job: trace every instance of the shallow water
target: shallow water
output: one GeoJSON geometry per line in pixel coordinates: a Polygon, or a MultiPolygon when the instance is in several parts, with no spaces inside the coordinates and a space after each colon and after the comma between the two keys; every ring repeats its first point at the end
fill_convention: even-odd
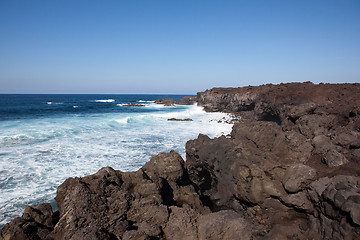
{"type": "Polygon", "coordinates": [[[155,99],[168,97],[178,99],[183,96],[145,95],[0,95],[0,227],[13,218],[22,214],[25,205],[34,205],[43,202],[51,202],[53,206],[57,187],[68,177],[83,176],[94,173],[102,167],[108,166],[124,171],[133,171],[138,169],[154,155],[164,151],[169,152],[172,148],[185,158],[185,141],[196,138],[199,133],[214,137],[230,133],[232,125],[218,122],[227,117],[224,113],[205,113],[200,106],[179,106],[167,107],[153,103],[155,99]],[[190,118],[194,120],[190,122],[167,121],[168,118],[190,118]],[[121,105],[131,103],[145,104],[145,107],[126,107],[121,105]]]}

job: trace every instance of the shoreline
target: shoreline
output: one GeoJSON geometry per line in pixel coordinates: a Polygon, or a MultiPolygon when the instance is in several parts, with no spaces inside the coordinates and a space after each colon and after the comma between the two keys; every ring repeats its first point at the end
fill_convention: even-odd
{"type": "Polygon", "coordinates": [[[211,238],[234,239],[275,239],[295,237],[299,239],[340,239],[346,237],[353,239],[360,237],[360,215],[358,211],[360,205],[357,201],[360,197],[360,140],[360,84],[330,84],[291,83],[285,84],[238,88],[217,88],[198,93],[196,102],[210,112],[223,111],[243,116],[241,120],[233,126],[230,137],[221,136],[213,139],[200,134],[197,139],[186,142],[186,162],[174,151],[158,154],[136,172],[123,172],[109,168],[103,168],[96,173],[82,178],[70,178],[58,187],[56,199],[59,211],[53,214],[48,204],[25,208],[24,216],[15,219],[1,229],[0,237],[21,236],[36,236],[42,239],[100,238],[105,239],[207,239],[211,238]]]}
{"type": "MultiPolygon", "coordinates": [[[[60,116],[53,119],[37,119],[30,121],[24,120],[19,129],[1,135],[11,135],[35,137],[29,140],[16,138],[17,142],[6,146],[2,145],[1,153],[9,152],[9,155],[3,155],[1,160],[4,165],[2,169],[8,171],[2,173],[3,184],[2,188],[1,209],[0,213],[2,226],[14,218],[21,216],[26,205],[34,205],[44,202],[48,202],[55,197],[57,187],[69,177],[78,176],[82,177],[96,172],[102,167],[108,166],[125,171],[133,171],[137,170],[154,155],[162,151],[177,150],[185,159],[185,144],[187,140],[196,138],[199,131],[215,136],[223,130],[227,133],[231,131],[231,126],[220,124],[220,131],[216,133],[216,120],[208,124],[208,119],[220,119],[221,114],[209,114],[202,111],[197,107],[187,106],[165,107],[152,102],[145,102],[147,108],[139,111],[125,108],[126,114],[108,114],[101,117],[82,117],[60,116]],[[187,124],[168,123],[167,119],[172,116],[186,118],[192,116],[195,121],[187,124]],[[25,132],[21,129],[35,129],[31,132],[25,132]],[[82,134],[83,129],[89,130],[82,134]],[[54,191],[51,196],[49,190],[54,191]],[[206,126],[213,128],[208,130],[206,126]],[[37,142],[37,136],[41,141],[37,142]],[[12,189],[14,185],[18,188],[12,189]]],[[[121,109],[117,104],[122,101],[115,98],[116,102],[106,103],[90,103],[100,107],[113,106],[121,109]]],[[[107,98],[94,98],[90,96],[89,101],[96,99],[109,99],[107,98]]],[[[73,105],[62,100],[65,105],[73,105]]],[[[133,99],[142,99],[141,95],[133,99]]],[[[48,104],[42,104],[47,109],[48,104]]],[[[2,127],[2,132],[7,129],[2,127]]],[[[61,100],[57,98],[54,102],[61,100]]],[[[59,106],[54,104],[53,108],[59,106]]],[[[2,122],[6,125],[10,124],[2,122]]]]}

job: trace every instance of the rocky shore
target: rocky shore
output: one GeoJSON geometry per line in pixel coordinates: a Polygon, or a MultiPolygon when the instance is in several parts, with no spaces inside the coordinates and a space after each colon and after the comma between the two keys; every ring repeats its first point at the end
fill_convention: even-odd
{"type": "Polygon", "coordinates": [[[215,88],[197,94],[196,101],[208,111],[218,111],[229,112],[242,118],[235,124],[230,135],[212,139],[204,135],[186,143],[186,163],[177,152],[161,153],[154,157],[136,172],[122,172],[106,166],[93,175],[80,178],[70,178],[58,187],[56,199],[58,211],[54,213],[48,203],[25,208],[23,216],[13,220],[1,229],[0,239],[191,239],[360,239],[360,84],[332,84],[291,83],[285,84],[238,88],[215,88]]]}

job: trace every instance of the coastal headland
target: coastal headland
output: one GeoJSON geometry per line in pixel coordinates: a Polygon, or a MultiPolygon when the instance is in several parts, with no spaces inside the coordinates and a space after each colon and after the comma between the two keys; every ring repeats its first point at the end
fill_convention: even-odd
{"type": "Polygon", "coordinates": [[[234,125],[230,135],[212,139],[202,134],[186,143],[186,162],[177,152],[161,153],[155,156],[136,172],[123,172],[106,167],[91,175],[79,178],[70,178],[58,187],[56,198],[57,211],[53,212],[49,203],[26,207],[22,216],[14,219],[0,230],[0,239],[193,239],[360,239],[360,84],[314,84],[308,82],[231,88],[215,88],[198,93],[196,98],[186,98],[180,103],[161,99],[160,104],[191,104],[195,101],[207,111],[231,112],[240,121],[234,125]]]}

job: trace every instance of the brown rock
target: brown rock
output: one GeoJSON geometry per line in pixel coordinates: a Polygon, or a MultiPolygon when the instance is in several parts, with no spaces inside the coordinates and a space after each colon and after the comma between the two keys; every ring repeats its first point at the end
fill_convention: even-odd
{"type": "Polygon", "coordinates": [[[192,105],[196,103],[196,96],[186,96],[180,99],[181,100],[176,101],[176,104],[181,105],[192,105]]]}
{"type": "Polygon", "coordinates": [[[251,224],[246,221],[242,216],[234,211],[230,210],[223,210],[218,212],[200,216],[198,221],[199,229],[199,234],[197,239],[205,240],[210,239],[216,240],[217,239],[252,239],[252,229],[251,224]]]}
{"type": "Polygon", "coordinates": [[[307,183],[316,178],[316,170],[306,165],[302,164],[297,164],[295,165],[291,165],[286,171],[283,181],[284,187],[287,191],[291,193],[295,193],[300,191],[304,189],[307,183]]]}
{"type": "Polygon", "coordinates": [[[333,149],[330,149],[330,150],[326,152],[327,153],[323,156],[322,160],[327,166],[332,167],[340,166],[348,162],[348,160],[342,154],[337,151],[333,149]]]}
{"type": "Polygon", "coordinates": [[[124,104],[121,106],[128,107],[143,107],[146,105],[142,104],[124,104]]]}
{"type": "Polygon", "coordinates": [[[171,211],[169,219],[164,229],[164,235],[166,239],[181,240],[187,240],[198,239],[197,230],[197,225],[196,220],[198,215],[193,209],[189,208],[170,207],[170,211],[171,211]]]}
{"type": "Polygon", "coordinates": [[[157,104],[164,104],[166,106],[174,106],[175,104],[175,100],[173,99],[159,99],[154,102],[157,104]]]}
{"type": "Polygon", "coordinates": [[[189,118],[183,119],[174,118],[171,118],[167,120],[170,121],[193,121],[193,120],[189,118]]]}

